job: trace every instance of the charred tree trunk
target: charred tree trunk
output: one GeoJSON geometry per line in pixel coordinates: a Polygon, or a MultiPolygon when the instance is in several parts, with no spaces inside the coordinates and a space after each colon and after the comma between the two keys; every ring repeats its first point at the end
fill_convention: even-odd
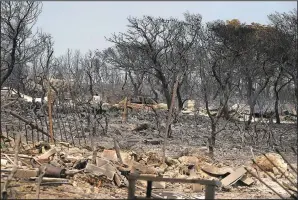
{"type": "Polygon", "coordinates": [[[170,109],[171,103],[171,97],[170,92],[168,88],[168,84],[165,77],[164,76],[161,72],[158,72],[158,74],[157,78],[161,81],[162,85],[162,90],[166,99],[166,101],[168,109],[170,109]]]}
{"type": "Polygon", "coordinates": [[[280,124],[280,119],[278,105],[279,107],[279,92],[277,88],[278,82],[277,80],[274,84],[275,101],[275,111],[276,123],[279,124],[280,124]]]}
{"type": "Polygon", "coordinates": [[[214,158],[214,153],[216,138],[216,124],[213,122],[212,121],[211,128],[211,134],[208,140],[209,146],[208,145],[209,154],[211,158],[214,158]]]}
{"type": "Polygon", "coordinates": [[[249,118],[246,125],[245,129],[248,129],[252,121],[252,117],[254,116],[254,110],[256,102],[257,101],[254,101],[250,100],[249,105],[250,112],[249,113],[249,118]]]}
{"type": "Polygon", "coordinates": [[[220,106],[221,110],[218,111],[217,117],[221,117],[218,115],[222,114],[220,115],[222,116],[226,119],[228,120],[229,118],[229,110],[227,100],[228,100],[226,96],[225,98],[226,95],[223,95],[225,96],[221,98],[220,101],[220,106]]]}
{"type": "Polygon", "coordinates": [[[139,84],[135,82],[133,77],[130,70],[129,72],[128,70],[128,74],[131,82],[133,86],[134,96],[138,96],[140,93],[139,89],[141,84],[139,82],[139,84]]]}
{"type": "Polygon", "coordinates": [[[282,67],[281,70],[275,82],[274,81],[274,86],[275,102],[275,111],[276,123],[279,124],[280,124],[280,120],[279,111],[278,106],[279,108],[279,93],[282,89],[283,88],[289,83],[293,80],[291,79],[290,78],[287,82],[283,83],[278,89],[278,83],[282,75],[283,69],[282,67]]]}
{"type": "MultiPolygon", "coordinates": [[[[221,117],[218,115],[223,115],[225,119],[229,119],[229,115],[228,102],[227,104],[229,97],[227,94],[228,94],[228,89],[227,91],[229,80],[229,76],[227,77],[225,81],[222,81],[220,77],[220,73],[219,75],[217,71],[216,72],[217,63],[215,62],[212,66],[212,71],[213,75],[218,83],[219,85],[218,94],[221,94],[220,95],[220,109],[217,115],[217,117],[221,117]]],[[[217,94],[215,95],[216,97],[217,95],[217,94]]]]}
{"type": "Polygon", "coordinates": [[[170,106],[168,113],[166,125],[166,130],[164,136],[164,141],[162,149],[163,153],[163,163],[165,163],[166,153],[166,148],[167,138],[169,138],[171,137],[171,133],[172,115],[173,111],[175,102],[176,95],[179,82],[180,77],[179,74],[176,78],[176,81],[174,85],[171,101],[170,106]]]}
{"type": "Polygon", "coordinates": [[[250,109],[249,119],[248,120],[245,129],[248,129],[249,125],[250,126],[252,119],[253,114],[254,116],[254,110],[256,103],[258,97],[264,89],[265,89],[269,82],[270,78],[268,75],[263,85],[259,88],[257,90],[253,88],[253,85],[252,78],[250,77],[247,78],[248,82],[248,92],[247,90],[248,100],[249,98],[248,102],[250,109]]]}
{"type": "Polygon", "coordinates": [[[177,89],[177,93],[178,107],[179,111],[181,111],[183,107],[183,102],[180,90],[181,86],[182,85],[178,85],[177,89]]]}
{"type": "Polygon", "coordinates": [[[212,115],[210,111],[209,106],[207,87],[207,83],[206,76],[204,70],[201,70],[200,75],[201,73],[201,78],[203,81],[203,88],[202,86],[204,97],[205,106],[209,119],[210,119],[211,127],[211,132],[209,137],[208,138],[208,147],[209,155],[213,160],[214,156],[214,153],[216,137],[216,128],[218,121],[219,118],[217,118],[215,119],[212,115]]]}
{"type": "Polygon", "coordinates": [[[165,96],[168,109],[169,109],[171,104],[171,100],[170,93],[167,87],[168,86],[163,84],[163,91],[165,96]]]}
{"type": "Polygon", "coordinates": [[[153,88],[152,91],[154,95],[154,100],[157,101],[158,101],[158,94],[153,88]]]}
{"type": "Polygon", "coordinates": [[[148,77],[148,82],[150,86],[152,92],[154,96],[154,100],[157,101],[158,101],[158,97],[159,97],[157,92],[154,87],[153,83],[150,77],[148,77]]]}
{"type": "Polygon", "coordinates": [[[223,98],[224,99],[223,104],[223,116],[227,121],[230,117],[229,112],[229,103],[228,105],[229,99],[229,91],[232,89],[227,87],[229,86],[226,85],[223,91],[224,91],[223,98]]]}
{"type": "Polygon", "coordinates": [[[228,105],[226,104],[224,105],[223,106],[223,117],[228,120],[229,118],[229,112],[228,105]]]}
{"type": "Polygon", "coordinates": [[[180,76],[177,76],[177,79],[174,85],[171,101],[170,107],[169,109],[167,121],[166,128],[166,133],[168,138],[172,137],[171,136],[172,130],[171,132],[172,117],[175,105],[175,101],[177,93],[177,90],[179,83],[180,76]]]}
{"type": "Polygon", "coordinates": [[[88,70],[87,73],[87,75],[89,79],[89,91],[91,96],[88,102],[91,102],[93,98],[94,94],[93,87],[93,79],[91,74],[88,70]]]}

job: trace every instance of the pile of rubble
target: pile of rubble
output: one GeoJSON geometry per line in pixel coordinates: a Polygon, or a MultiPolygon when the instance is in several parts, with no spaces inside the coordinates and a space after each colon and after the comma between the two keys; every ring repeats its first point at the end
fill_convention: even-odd
{"type": "MultiPolygon", "coordinates": [[[[194,179],[198,178],[210,180],[215,179],[221,181],[223,191],[230,191],[231,187],[239,185],[249,187],[259,182],[254,176],[261,173],[257,170],[257,165],[270,174],[275,177],[290,176],[287,164],[283,160],[278,154],[273,153],[267,154],[271,159],[275,165],[267,161],[264,156],[260,156],[255,159],[256,163],[253,163],[246,167],[242,166],[235,168],[225,166],[221,163],[214,163],[209,157],[197,152],[182,156],[178,158],[173,158],[167,157],[164,164],[161,157],[158,153],[150,152],[138,154],[132,151],[124,152],[120,150],[116,141],[113,148],[98,147],[92,151],[82,148],[72,147],[67,143],[62,142],[54,144],[49,144],[45,142],[41,142],[37,144],[20,144],[18,151],[11,148],[1,149],[1,194],[14,195],[9,193],[8,179],[11,173],[16,183],[21,180],[34,183],[36,185],[29,190],[36,191],[37,195],[43,191],[39,192],[41,185],[49,185],[53,187],[58,185],[69,184],[76,188],[74,193],[78,192],[84,193],[86,198],[96,198],[88,195],[94,193],[102,193],[104,187],[111,188],[124,188],[128,185],[127,176],[132,172],[146,175],[167,177],[172,178],[179,178],[194,179]],[[13,157],[16,152],[18,156],[17,165],[13,157]],[[276,166],[283,170],[277,170],[276,166]]],[[[167,189],[175,191],[188,191],[191,193],[199,193],[204,190],[204,186],[195,184],[189,186],[176,183],[175,184],[159,182],[153,182],[153,188],[160,189],[167,189]]],[[[137,184],[141,186],[145,186],[146,182],[138,181],[137,184]]],[[[125,198],[127,194],[123,193],[120,197],[125,198]]],[[[261,177],[266,175],[262,172],[261,177]]],[[[11,146],[18,146],[16,143],[11,146]]]]}

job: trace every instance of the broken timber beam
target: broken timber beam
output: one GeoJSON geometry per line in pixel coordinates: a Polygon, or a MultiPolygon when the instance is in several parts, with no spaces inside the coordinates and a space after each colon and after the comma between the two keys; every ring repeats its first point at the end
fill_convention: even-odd
{"type": "Polygon", "coordinates": [[[205,198],[206,199],[214,199],[215,197],[215,187],[217,186],[221,186],[221,182],[214,180],[193,179],[189,179],[171,178],[156,177],[140,175],[136,173],[133,173],[128,176],[129,185],[128,188],[128,199],[136,199],[135,193],[136,181],[139,180],[143,180],[147,181],[148,185],[147,190],[147,199],[150,194],[151,196],[150,188],[153,185],[149,183],[151,182],[152,183],[153,181],[158,182],[185,183],[195,183],[199,184],[206,185],[205,198]]]}

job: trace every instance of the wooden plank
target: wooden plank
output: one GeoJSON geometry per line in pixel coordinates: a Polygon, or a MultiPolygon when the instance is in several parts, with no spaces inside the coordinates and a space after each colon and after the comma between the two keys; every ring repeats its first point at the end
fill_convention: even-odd
{"type": "MultiPolygon", "coordinates": [[[[68,179],[64,178],[55,178],[47,177],[43,177],[42,181],[45,182],[58,182],[62,183],[61,182],[67,183],[70,181],[68,179]]],[[[29,180],[33,180],[31,181],[38,179],[38,177],[30,177],[29,180]]]]}
{"type": "Polygon", "coordinates": [[[249,186],[253,184],[254,182],[254,180],[253,179],[246,176],[244,176],[239,180],[242,182],[246,185],[249,186]]]}
{"type": "Polygon", "coordinates": [[[219,168],[215,166],[211,165],[206,165],[202,167],[201,166],[202,171],[203,171],[211,175],[218,176],[222,176],[227,175],[232,173],[234,171],[231,168],[227,167],[223,168],[219,168]]]}
{"type": "Polygon", "coordinates": [[[205,195],[205,199],[215,199],[215,186],[209,185],[206,186],[205,195]]]}
{"type": "Polygon", "coordinates": [[[229,175],[223,179],[221,181],[222,185],[225,186],[233,185],[235,183],[239,180],[245,175],[246,171],[243,167],[238,168],[236,171],[233,172],[229,175]]]}
{"type": "Polygon", "coordinates": [[[108,180],[113,180],[115,172],[115,170],[113,168],[110,164],[107,164],[101,167],[97,167],[96,165],[90,164],[89,163],[86,165],[85,172],[93,173],[92,174],[99,176],[105,175],[106,176],[108,180]]]}
{"type": "MultiPolygon", "coordinates": [[[[157,189],[165,189],[166,187],[166,183],[164,182],[153,182],[152,184],[152,188],[157,189]]],[[[157,177],[157,175],[147,174],[140,174],[146,176],[157,177]]],[[[144,185],[146,185],[148,181],[140,180],[140,182],[144,185]]]]}
{"type": "Polygon", "coordinates": [[[150,176],[142,176],[134,174],[131,174],[129,177],[139,180],[159,181],[163,182],[180,183],[198,183],[204,185],[208,185],[221,186],[221,183],[219,181],[213,180],[195,179],[189,179],[171,178],[154,177],[150,176]]]}
{"type": "MultiPolygon", "coordinates": [[[[32,169],[34,170],[26,169],[17,169],[16,173],[14,175],[15,178],[24,178],[37,177],[39,174],[39,169],[32,169]]],[[[13,170],[9,169],[3,169],[1,171],[6,172],[10,172],[13,170]]]]}
{"type": "Polygon", "coordinates": [[[136,179],[132,178],[129,178],[128,181],[129,181],[128,190],[128,199],[135,199],[135,193],[136,179]]]}
{"type": "Polygon", "coordinates": [[[53,148],[49,150],[43,154],[34,158],[36,160],[40,162],[48,162],[50,157],[54,155],[57,151],[57,149],[55,148],[53,148]]]}
{"type": "Polygon", "coordinates": [[[101,157],[96,157],[96,164],[99,168],[100,167],[104,165],[109,164],[109,161],[105,159],[99,158],[101,157]]]}
{"type": "Polygon", "coordinates": [[[24,169],[25,170],[19,169],[18,169],[15,174],[14,177],[19,178],[24,178],[35,177],[39,175],[39,169],[32,170],[28,170],[24,169]]]}
{"type": "Polygon", "coordinates": [[[115,150],[106,150],[106,149],[102,152],[101,157],[102,157],[107,159],[113,161],[117,162],[118,160],[118,158],[115,150]]]}

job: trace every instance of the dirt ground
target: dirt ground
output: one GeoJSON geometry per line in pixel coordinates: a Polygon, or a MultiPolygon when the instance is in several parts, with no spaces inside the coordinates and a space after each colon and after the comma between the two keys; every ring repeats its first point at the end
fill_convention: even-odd
{"type": "MultiPolygon", "coordinates": [[[[248,166],[252,164],[251,159],[263,153],[274,152],[274,148],[279,148],[293,165],[297,166],[297,158],[291,149],[291,146],[297,148],[297,135],[296,124],[292,123],[273,124],[270,128],[271,133],[265,123],[253,123],[250,130],[246,131],[243,128],[243,122],[228,123],[226,126],[224,120],[220,124],[219,129],[224,129],[217,136],[216,140],[215,155],[214,160],[208,159],[207,144],[207,138],[210,134],[209,119],[205,115],[181,114],[172,126],[172,138],[168,138],[166,149],[166,156],[172,158],[190,155],[192,152],[196,152],[211,164],[219,166],[228,166],[235,170],[237,168],[243,166],[248,166]]],[[[120,114],[109,114],[109,125],[107,135],[97,134],[99,135],[87,138],[93,141],[95,145],[107,148],[113,147],[113,137],[118,140],[121,151],[132,151],[138,154],[152,152],[156,152],[161,158],[162,154],[163,133],[158,133],[163,131],[164,119],[156,119],[153,113],[144,112],[140,113],[129,113],[128,122],[123,125],[120,114]],[[139,125],[145,123],[149,125],[146,130],[137,131],[133,130],[139,125]],[[148,144],[149,140],[156,140],[161,141],[160,144],[148,144]],[[161,129],[157,130],[157,120],[161,125],[161,129]]],[[[109,198],[114,199],[127,198],[127,187],[118,188],[114,183],[102,180],[99,185],[95,186],[90,185],[83,186],[71,180],[69,184],[53,184],[41,186],[40,193],[40,198],[54,199],[104,199],[109,198]]],[[[225,190],[220,188],[216,190],[216,199],[275,199],[279,197],[255,178],[255,183],[251,186],[234,185],[230,188],[225,190]]],[[[190,186],[179,184],[175,185],[171,184],[166,184],[166,189],[154,189],[153,192],[157,194],[166,195],[166,191],[179,198],[204,199],[204,192],[192,193],[190,186]]],[[[36,198],[36,183],[15,181],[11,182],[10,199],[25,199],[36,198]]],[[[263,176],[262,179],[285,197],[289,195],[278,185],[268,177],[263,176]]],[[[145,196],[144,191],[137,191],[135,195],[145,196]]],[[[278,180],[285,180],[283,177],[278,180]]]]}

